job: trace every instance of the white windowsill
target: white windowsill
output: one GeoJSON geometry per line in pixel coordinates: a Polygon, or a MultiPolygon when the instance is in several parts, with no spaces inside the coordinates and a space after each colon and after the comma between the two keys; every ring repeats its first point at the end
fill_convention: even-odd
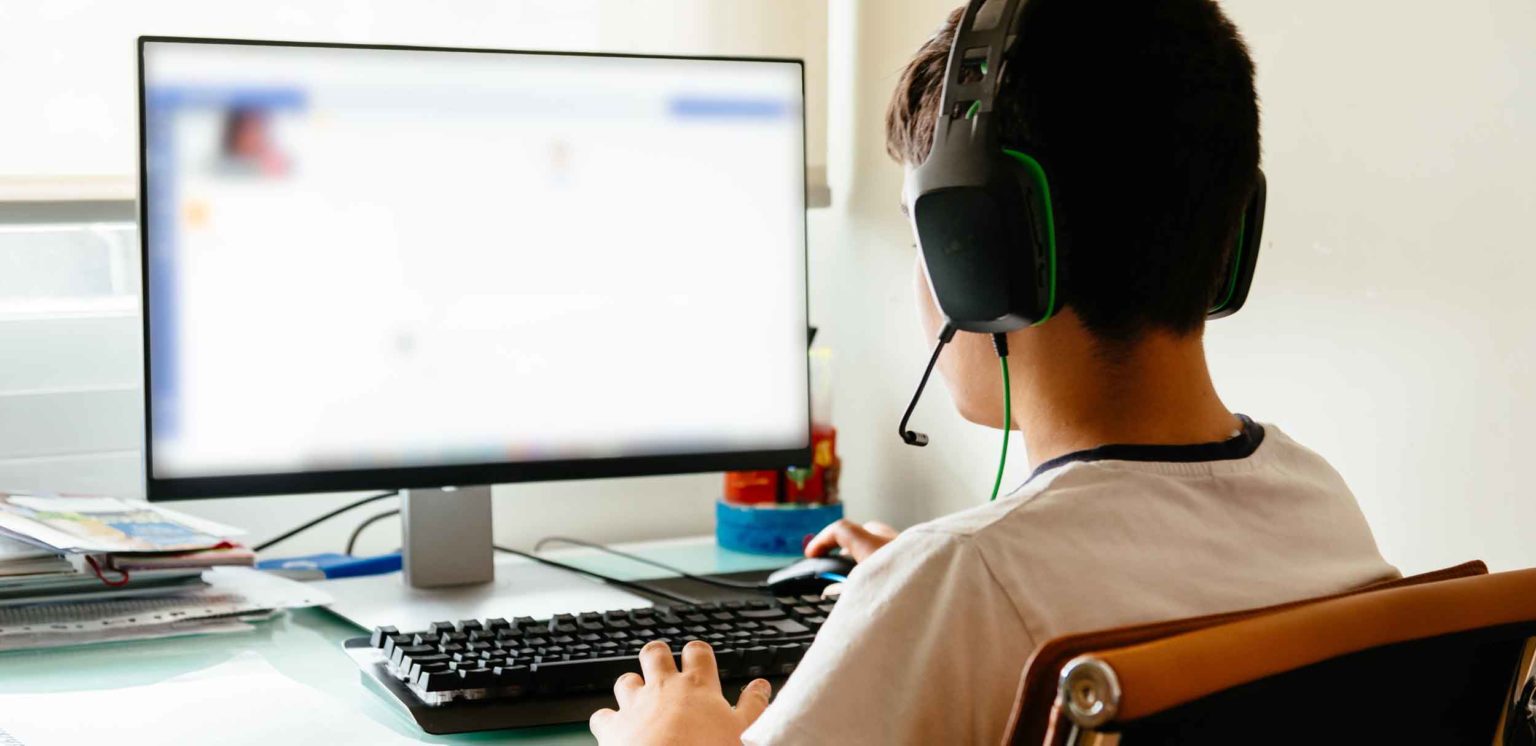
{"type": "Polygon", "coordinates": [[[133,175],[112,175],[26,176],[0,176],[0,202],[68,202],[91,201],[131,201],[137,197],[137,178],[133,175]]]}

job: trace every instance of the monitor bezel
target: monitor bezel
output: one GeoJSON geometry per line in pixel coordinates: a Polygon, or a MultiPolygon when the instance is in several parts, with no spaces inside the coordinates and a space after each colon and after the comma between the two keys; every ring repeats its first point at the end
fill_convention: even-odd
{"type": "MultiPolygon", "coordinates": [[[[147,499],[157,501],[350,491],[415,489],[492,484],[773,469],[809,464],[813,456],[809,358],[805,359],[807,385],[805,446],[797,448],[451,465],[194,477],[159,478],[155,477],[152,413],[149,243],[147,149],[145,49],[151,43],[264,46],[580,57],[791,63],[800,69],[801,164],[806,158],[804,60],[774,57],[643,54],[350,43],[149,35],[137,37],[138,187],[136,210],[139,220],[144,416],[143,468],[147,499]]],[[[809,315],[809,270],[808,189],[802,179],[802,278],[805,283],[806,347],[810,344],[809,315]]]]}

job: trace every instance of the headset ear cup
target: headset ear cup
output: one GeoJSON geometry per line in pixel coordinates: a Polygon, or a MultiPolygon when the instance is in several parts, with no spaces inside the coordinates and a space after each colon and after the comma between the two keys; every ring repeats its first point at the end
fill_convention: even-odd
{"type": "Polygon", "coordinates": [[[1221,286],[1208,313],[1208,319],[1222,318],[1236,313],[1246,302],[1252,283],[1262,242],[1267,196],[1267,182],[1263,172],[1259,170],[1251,197],[1245,208],[1239,230],[1238,241],[1222,273],[1226,280],[1221,286]]]}
{"type": "Polygon", "coordinates": [[[1020,295],[1029,298],[1027,315],[1032,325],[1042,324],[1055,314],[1061,304],[1058,289],[1059,263],[1054,214],[1053,197],[1047,172],[1039,160],[1022,151],[1004,148],[1003,155],[1004,164],[998,170],[1011,175],[1019,199],[1014,203],[1024,205],[1013,233],[1022,255],[1015,268],[1020,295]]]}

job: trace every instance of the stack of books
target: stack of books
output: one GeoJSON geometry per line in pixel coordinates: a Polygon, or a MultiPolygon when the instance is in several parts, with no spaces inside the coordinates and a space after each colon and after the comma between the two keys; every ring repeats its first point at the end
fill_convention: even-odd
{"type": "Polygon", "coordinates": [[[253,565],[254,554],[236,540],[239,530],[142,502],[106,497],[75,497],[0,493],[0,607],[118,597],[196,593],[207,586],[202,573],[212,567],[253,565]]]}

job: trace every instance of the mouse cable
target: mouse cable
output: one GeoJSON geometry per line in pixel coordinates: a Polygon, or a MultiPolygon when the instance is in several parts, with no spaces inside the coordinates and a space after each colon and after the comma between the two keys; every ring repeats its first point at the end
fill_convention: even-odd
{"type": "Polygon", "coordinates": [[[541,564],[594,578],[615,586],[666,599],[678,603],[692,605],[704,603],[701,601],[651,587],[640,583],[622,580],[572,565],[548,559],[535,554],[493,544],[493,549],[525,558],[541,564]]]}
{"type": "Polygon", "coordinates": [[[260,552],[341,514],[363,505],[398,495],[398,491],[389,491],[360,499],[324,514],[297,527],[253,547],[252,552],[260,552]]]}
{"type": "Polygon", "coordinates": [[[1000,459],[996,477],[989,502],[996,500],[999,494],[1004,472],[1011,433],[1011,388],[1008,361],[1009,352],[1006,334],[992,334],[993,343],[1000,360],[1003,384],[1004,417],[1003,422],[1003,439],[1000,459]]]}
{"type": "Polygon", "coordinates": [[[600,544],[572,538],[557,536],[549,536],[538,541],[533,548],[536,553],[548,543],[563,543],[593,549],[669,572],[692,581],[728,589],[754,591],[769,593],[764,584],[725,580],[697,575],[666,564],[600,544]]]}

